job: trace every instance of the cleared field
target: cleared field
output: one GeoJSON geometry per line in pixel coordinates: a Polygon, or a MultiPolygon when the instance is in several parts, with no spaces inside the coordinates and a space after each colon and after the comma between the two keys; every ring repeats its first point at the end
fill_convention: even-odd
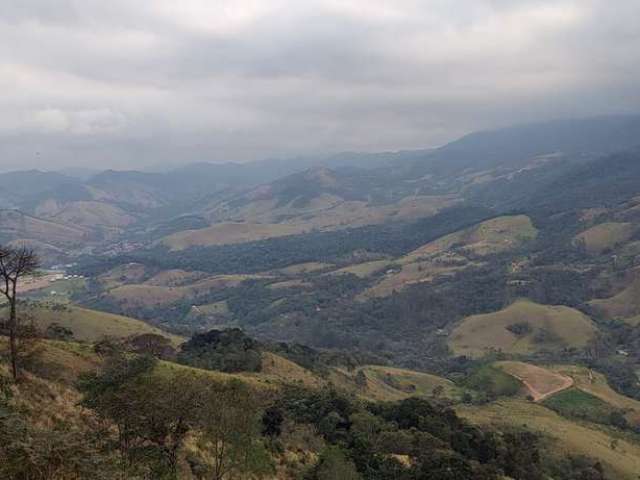
{"type": "Polygon", "coordinates": [[[198,313],[201,313],[207,315],[224,315],[229,313],[229,309],[226,301],[221,301],[214,303],[194,306],[198,313]]]}
{"type": "Polygon", "coordinates": [[[128,308],[147,307],[153,307],[167,305],[186,298],[192,299],[215,290],[236,287],[246,280],[253,279],[266,279],[271,277],[260,275],[219,275],[203,279],[191,284],[180,286],[163,286],[147,284],[127,284],[111,289],[107,294],[115,301],[128,308]]]}
{"type": "Polygon", "coordinates": [[[18,284],[17,289],[17,293],[23,293],[48,287],[54,280],[58,279],[62,275],[58,274],[49,273],[41,275],[30,276],[23,279],[21,283],[18,284]]]}
{"type": "Polygon", "coordinates": [[[341,369],[333,369],[328,379],[338,387],[356,394],[361,397],[372,400],[389,401],[399,400],[414,396],[432,396],[435,389],[442,390],[441,395],[446,398],[460,398],[461,390],[451,381],[435,375],[403,369],[383,366],[364,366],[352,371],[341,369]],[[364,375],[367,384],[357,383],[357,377],[364,375]]]}
{"type": "Polygon", "coordinates": [[[373,297],[382,297],[390,295],[395,291],[399,291],[410,285],[431,281],[438,277],[446,275],[451,275],[468,267],[474,265],[480,265],[476,262],[467,262],[466,259],[460,262],[452,263],[443,263],[436,259],[424,261],[418,261],[414,263],[404,265],[399,272],[391,272],[387,274],[376,284],[361,294],[358,298],[362,300],[373,297]]]}
{"type": "Polygon", "coordinates": [[[264,239],[296,234],[305,231],[304,227],[294,225],[276,224],[246,223],[220,223],[204,229],[192,230],[188,230],[172,234],[164,238],[162,242],[173,250],[181,250],[195,246],[209,246],[250,242],[264,239]]]}
{"type": "Polygon", "coordinates": [[[597,254],[602,253],[603,251],[614,247],[629,240],[632,236],[634,232],[634,226],[630,223],[625,223],[610,222],[597,225],[577,235],[574,239],[574,243],[583,245],[588,253],[597,254]]]}
{"type": "Polygon", "coordinates": [[[528,390],[534,401],[539,402],[561,391],[571,387],[574,383],[573,379],[569,376],[530,364],[522,362],[510,361],[501,361],[494,364],[497,367],[521,381],[528,390]]]}
{"type": "Polygon", "coordinates": [[[431,281],[440,276],[453,274],[471,266],[478,266],[480,262],[469,260],[466,255],[482,256],[514,249],[537,236],[537,231],[526,215],[499,217],[482,222],[474,226],[445,236],[431,242],[398,259],[394,263],[401,265],[400,271],[393,272],[383,278],[359,297],[362,300],[373,297],[387,296],[411,284],[431,281]]]}
{"type": "Polygon", "coordinates": [[[34,290],[27,290],[25,296],[31,299],[45,299],[61,303],[65,303],[71,301],[72,296],[77,293],[86,289],[86,280],[83,278],[69,278],[67,279],[58,279],[50,282],[42,288],[34,290]]]}
{"type": "Polygon", "coordinates": [[[477,424],[498,426],[527,427],[554,439],[553,448],[557,453],[589,456],[601,461],[609,477],[621,480],[637,480],[637,476],[640,471],[640,445],[631,442],[618,432],[594,425],[572,422],[540,404],[513,399],[507,399],[484,406],[474,406],[460,405],[455,408],[458,414],[477,424]],[[614,439],[619,443],[615,450],[611,446],[614,439]]]}
{"type": "Polygon", "coordinates": [[[181,286],[201,280],[207,276],[207,274],[203,272],[198,272],[196,271],[190,272],[178,269],[162,271],[143,283],[147,285],[172,287],[177,286],[181,286]]]}
{"type": "Polygon", "coordinates": [[[455,354],[479,357],[491,351],[500,351],[513,354],[529,354],[544,350],[558,350],[566,347],[583,348],[594,336],[597,330],[592,321],[582,313],[569,307],[541,305],[527,300],[519,300],[506,308],[495,313],[470,316],[454,329],[449,338],[448,344],[455,354]]]}
{"type": "Polygon", "coordinates": [[[629,286],[613,297],[605,299],[598,299],[590,301],[589,304],[601,312],[608,318],[619,318],[624,319],[636,316],[640,314],[640,279],[635,279],[629,286]]]}
{"type": "Polygon", "coordinates": [[[113,288],[126,283],[139,283],[143,281],[147,273],[145,266],[139,263],[127,263],[129,264],[120,265],[99,276],[98,280],[104,288],[113,288]]]}
{"type": "Polygon", "coordinates": [[[333,265],[325,263],[317,262],[308,262],[294,265],[278,270],[281,274],[293,276],[301,275],[318,271],[333,267],[333,265]]]}
{"type": "Polygon", "coordinates": [[[330,272],[331,275],[340,274],[353,274],[361,278],[365,278],[370,276],[383,270],[393,262],[389,260],[376,260],[374,261],[366,262],[346,267],[330,272]]]}
{"type": "Polygon", "coordinates": [[[50,304],[41,306],[23,306],[20,311],[27,321],[32,321],[39,330],[46,330],[49,325],[55,323],[71,330],[76,340],[94,342],[108,336],[122,338],[145,333],[159,334],[171,339],[174,345],[178,345],[185,340],[181,337],[167,333],[142,321],[131,318],[69,305],[50,304]]]}
{"type": "Polygon", "coordinates": [[[109,291],[108,295],[117,302],[128,307],[147,307],[170,304],[175,302],[184,297],[186,293],[182,287],[168,287],[148,285],[124,285],[116,288],[109,291]]]}
{"type": "Polygon", "coordinates": [[[310,287],[313,285],[301,279],[293,279],[274,283],[268,285],[268,288],[273,290],[291,288],[303,288],[310,287]]]}
{"type": "Polygon", "coordinates": [[[529,217],[525,215],[517,215],[515,216],[504,216],[491,219],[469,228],[445,236],[423,246],[408,254],[403,261],[410,261],[416,257],[441,253],[455,248],[463,251],[467,250],[479,255],[484,255],[511,250],[537,237],[537,230],[533,225],[529,217]]]}

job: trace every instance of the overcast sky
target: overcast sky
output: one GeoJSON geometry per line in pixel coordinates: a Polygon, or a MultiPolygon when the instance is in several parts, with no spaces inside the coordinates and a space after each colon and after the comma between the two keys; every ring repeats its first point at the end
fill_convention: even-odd
{"type": "Polygon", "coordinates": [[[238,161],[348,150],[375,151],[437,146],[473,130],[545,119],[640,111],[640,0],[186,0],[22,0],[3,3],[0,14],[0,169],[35,167],[51,169],[61,166],[134,168],[199,161],[238,161]]]}

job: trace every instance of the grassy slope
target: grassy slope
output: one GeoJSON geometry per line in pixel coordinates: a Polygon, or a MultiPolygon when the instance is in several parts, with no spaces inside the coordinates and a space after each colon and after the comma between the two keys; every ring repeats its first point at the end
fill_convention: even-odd
{"type": "Polygon", "coordinates": [[[445,236],[419,248],[408,255],[409,259],[418,256],[441,253],[457,246],[474,252],[479,255],[485,255],[510,250],[536,237],[537,231],[528,216],[522,215],[504,216],[495,218],[482,222],[475,226],[445,236]]]}
{"type": "Polygon", "coordinates": [[[144,333],[155,333],[170,338],[175,345],[184,342],[184,338],[167,333],[142,321],[131,318],[65,304],[61,310],[54,310],[50,308],[55,304],[46,304],[42,306],[22,306],[21,311],[27,319],[32,320],[39,330],[44,331],[51,323],[56,323],[73,331],[75,340],[94,342],[106,336],[123,338],[144,333]]]}
{"type": "MultiPolygon", "coordinates": [[[[479,407],[463,405],[457,407],[458,413],[476,423],[522,426],[544,433],[557,441],[557,450],[567,453],[589,455],[603,462],[613,478],[626,479],[635,479],[635,473],[640,471],[640,446],[630,441],[621,433],[605,428],[571,421],[540,405],[518,400],[502,399],[498,402],[479,407]],[[611,441],[618,438],[619,444],[615,450],[611,448],[611,441]]],[[[71,385],[79,373],[95,369],[101,363],[90,346],[74,343],[45,341],[41,343],[42,355],[42,364],[50,366],[44,375],[29,375],[28,380],[21,385],[18,400],[33,411],[40,423],[52,422],[57,418],[75,419],[80,413],[77,407],[79,396],[71,385]]],[[[311,386],[323,386],[328,383],[304,369],[276,355],[266,354],[263,374],[229,374],[207,371],[166,362],[159,362],[158,371],[190,373],[221,381],[239,379],[267,394],[286,381],[311,386]]],[[[368,386],[364,391],[357,391],[352,379],[354,374],[342,374],[350,379],[343,386],[366,398],[381,400],[396,400],[408,397],[408,393],[392,389],[379,377],[389,374],[398,382],[417,386],[414,394],[429,395],[435,386],[443,385],[445,397],[456,397],[459,392],[451,382],[435,376],[390,367],[368,366],[362,368],[367,376],[368,386]]]]}
{"type": "Polygon", "coordinates": [[[640,445],[632,442],[619,432],[599,426],[577,423],[565,418],[543,406],[522,400],[507,399],[484,406],[460,406],[456,408],[459,414],[475,423],[502,426],[526,427],[546,435],[555,440],[554,448],[558,451],[566,454],[591,456],[603,462],[611,478],[622,480],[637,480],[637,475],[640,470],[640,445]],[[616,438],[619,443],[615,449],[611,449],[611,443],[616,438]]]}
{"type": "Polygon", "coordinates": [[[435,387],[439,386],[443,389],[442,393],[444,397],[458,399],[462,392],[453,382],[438,376],[404,369],[382,366],[364,366],[352,371],[347,371],[343,369],[336,369],[332,371],[329,380],[338,388],[354,393],[363,398],[381,401],[392,401],[399,400],[413,396],[431,396],[435,387]],[[359,371],[363,372],[366,377],[366,386],[356,385],[355,378],[359,371]]]}
{"type": "Polygon", "coordinates": [[[614,247],[629,240],[633,234],[634,230],[634,226],[629,223],[608,222],[594,226],[579,234],[575,237],[574,242],[583,244],[588,253],[599,254],[606,250],[614,247]]]}
{"type": "Polygon", "coordinates": [[[292,225],[250,223],[220,223],[204,229],[194,230],[188,230],[172,234],[164,238],[161,242],[173,250],[182,250],[194,246],[208,246],[239,243],[255,241],[270,238],[295,234],[304,232],[306,228],[292,225]]]}
{"type": "Polygon", "coordinates": [[[616,392],[610,387],[604,375],[593,371],[585,367],[573,365],[561,365],[550,368],[554,371],[572,377],[577,388],[597,397],[614,407],[625,411],[627,419],[634,424],[640,424],[640,401],[627,397],[616,392]]]}
{"type": "Polygon", "coordinates": [[[477,256],[484,256],[514,249],[518,247],[537,236],[537,231],[527,216],[523,215],[499,217],[482,222],[472,227],[447,235],[429,243],[396,260],[402,267],[400,271],[386,276],[377,284],[362,294],[360,298],[386,296],[411,284],[430,281],[439,276],[450,274],[476,264],[468,259],[465,254],[471,253],[477,256]]]}
{"type": "Polygon", "coordinates": [[[361,278],[365,278],[370,276],[384,269],[393,262],[389,260],[373,260],[375,261],[366,262],[353,265],[336,270],[329,274],[353,274],[361,278]]]}
{"type": "MultiPolygon", "coordinates": [[[[625,319],[634,317],[640,314],[640,279],[635,279],[632,283],[619,293],[610,298],[592,300],[589,304],[604,314],[608,318],[621,318],[625,319]]],[[[631,322],[636,321],[632,319],[631,322]]]]}
{"type": "Polygon", "coordinates": [[[567,346],[579,348],[584,347],[596,332],[596,328],[590,319],[577,310],[563,306],[552,306],[542,305],[526,300],[518,300],[508,307],[500,311],[488,314],[470,316],[454,329],[449,339],[449,347],[458,355],[478,357],[493,349],[514,354],[530,354],[545,349],[555,350],[567,346]],[[522,322],[528,323],[531,329],[528,334],[517,336],[505,327],[522,322]],[[542,341],[535,341],[542,329],[552,334],[542,341]]]}
{"type": "Polygon", "coordinates": [[[108,295],[115,301],[126,307],[155,307],[170,304],[185,298],[194,298],[200,295],[208,293],[213,290],[235,287],[246,280],[253,279],[271,278],[264,275],[218,275],[199,280],[193,283],[179,286],[162,286],[145,283],[139,284],[126,284],[115,287],[108,291],[108,295]]]}

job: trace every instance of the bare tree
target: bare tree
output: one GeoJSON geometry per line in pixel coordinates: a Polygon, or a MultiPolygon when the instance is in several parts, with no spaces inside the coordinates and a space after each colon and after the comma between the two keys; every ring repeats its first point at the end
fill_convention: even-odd
{"type": "Polygon", "coordinates": [[[18,379],[18,347],[19,323],[17,313],[17,288],[20,281],[24,276],[34,273],[39,266],[39,259],[33,250],[23,247],[18,248],[0,247],[0,293],[6,297],[9,305],[9,312],[8,325],[11,369],[14,380],[18,379]]]}

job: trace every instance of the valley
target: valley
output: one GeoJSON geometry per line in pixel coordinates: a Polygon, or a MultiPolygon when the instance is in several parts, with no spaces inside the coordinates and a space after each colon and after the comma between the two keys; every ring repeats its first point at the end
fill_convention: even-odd
{"type": "MultiPolygon", "coordinates": [[[[105,171],[85,180],[51,172],[0,173],[0,186],[12,199],[11,206],[0,210],[0,241],[7,246],[27,245],[41,257],[42,271],[20,283],[18,312],[25,327],[24,383],[9,387],[11,412],[32,411],[30,429],[64,416],[78,435],[89,434],[95,421],[118,422],[110,387],[168,414],[180,410],[145,390],[151,387],[179,399],[174,383],[195,396],[231,385],[245,385],[252,407],[263,422],[275,407],[283,420],[275,437],[253,431],[256,448],[269,450],[270,478],[296,479],[336,446],[347,452],[346,463],[361,471],[366,461],[381,479],[408,478],[431,461],[424,452],[438,452],[437,460],[483,479],[526,478],[500,454],[510,448],[538,478],[579,478],[580,472],[598,470],[606,479],[633,479],[640,470],[640,302],[640,202],[640,122],[637,117],[616,117],[516,127],[471,135],[437,149],[402,153],[335,157],[285,165],[277,176],[262,165],[200,164],[163,173],[105,171]],[[529,440],[535,447],[538,461],[525,455],[529,440]],[[39,413],[43,395],[56,399],[39,413]],[[478,444],[490,445],[492,453],[482,452],[478,444]]],[[[209,428],[199,417],[172,462],[190,480],[188,462],[210,447],[195,440],[209,428]]],[[[8,365],[2,362],[2,378],[8,377],[8,365]]],[[[9,354],[3,337],[3,359],[9,354]]]]}

